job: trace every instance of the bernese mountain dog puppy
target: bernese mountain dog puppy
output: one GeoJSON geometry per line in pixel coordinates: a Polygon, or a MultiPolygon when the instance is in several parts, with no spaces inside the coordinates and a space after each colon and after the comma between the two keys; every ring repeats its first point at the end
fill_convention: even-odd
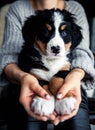
{"type": "Polygon", "coordinates": [[[19,63],[19,67],[26,72],[27,72],[35,76],[38,80],[41,86],[48,91],[51,95],[51,99],[49,100],[42,99],[41,97],[37,96],[35,96],[31,104],[31,107],[34,112],[41,115],[47,115],[51,114],[55,111],[59,114],[63,115],[66,114],[70,114],[75,108],[76,100],[72,94],[73,93],[68,93],[65,97],[64,99],[58,100],[55,97],[57,92],[64,82],[64,79],[66,76],[70,71],[70,57],[73,51],[81,41],[82,39],[81,29],[75,22],[75,16],[69,12],[65,10],[53,9],[49,10],[37,11],[34,15],[30,16],[25,22],[22,31],[23,37],[25,42],[23,46],[20,54],[18,59],[19,63]]]}

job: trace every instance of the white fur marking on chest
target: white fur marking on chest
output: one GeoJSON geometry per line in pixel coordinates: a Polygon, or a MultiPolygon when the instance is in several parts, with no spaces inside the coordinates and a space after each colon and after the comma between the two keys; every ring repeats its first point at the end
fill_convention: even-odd
{"type": "Polygon", "coordinates": [[[68,60],[66,56],[62,57],[51,58],[46,56],[43,56],[42,59],[44,60],[42,60],[44,64],[45,67],[49,69],[48,71],[41,69],[32,69],[31,71],[43,79],[47,81],[51,81],[50,80],[52,77],[54,75],[63,67],[68,63],[68,60]]]}
{"type": "MultiPolygon", "coordinates": [[[[46,56],[42,54],[41,54],[42,56],[42,60],[43,64],[47,69],[48,67],[48,71],[41,69],[33,69],[29,72],[31,73],[32,72],[34,73],[43,79],[47,81],[51,81],[50,80],[52,77],[54,75],[63,67],[68,63],[68,58],[67,58],[65,49],[64,42],[61,37],[59,33],[59,29],[60,25],[62,22],[62,16],[57,12],[55,12],[54,15],[54,20],[55,32],[55,36],[51,39],[50,40],[47,44],[47,51],[46,49],[47,53],[47,56],[46,56]],[[60,46],[60,53],[55,56],[55,54],[51,52],[51,47],[54,46],[58,46],[56,45],[60,46]]],[[[40,51],[38,52],[42,53],[40,51]]]]}

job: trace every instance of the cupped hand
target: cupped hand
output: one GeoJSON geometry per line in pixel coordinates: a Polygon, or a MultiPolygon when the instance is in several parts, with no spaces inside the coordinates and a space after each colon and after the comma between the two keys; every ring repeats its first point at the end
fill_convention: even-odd
{"type": "Polygon", "coordinates": [[[56,118],[54,118],[56,119],[51,122],[55,125],[56,125],[60,122],[62,122],[71,118],[77,114],[79,107],[79,106],[81,102],[81,86],[80,88],[81,84],[81,81],[84,76],[84,71],[80,69],[74,69],[76,70],[72,70],[66,77],[64,81],[64,84],[63,85],[58,92],[56,97],[57,97],[58,100],[63,99],[67,93],[71,92],[74,96],[76,99],[76,107],[74,111],[70,114],[66,115],[61,115],[60,117],[58,114],[56,118]]]}
{"type": "Polygon", "coordinates": [[[40,86],[37,79],[33,76],[29,74],[25,74],[27,75],[23,76],[21,83],[21,86],[20,99],[19,99],[21,104],[22,104],[24,108],[28,114],[36,119],[44,121],[51,120],[53,120],[55,118],[54,114],[51,115],[47,117],[48,116],[41,116],[34,113],[31,108],[31,103],[34,96],[35,95],[37,95],[47,100],[48,100],[50,99],[50,95],[40,86]]]}

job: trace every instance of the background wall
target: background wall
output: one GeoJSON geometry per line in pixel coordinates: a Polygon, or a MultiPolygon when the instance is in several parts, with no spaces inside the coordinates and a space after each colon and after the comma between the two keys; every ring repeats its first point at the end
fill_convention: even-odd
{"type": "Polygon", "coordinates": [[[1,46],[3,38],[4,29],[5,21],[5,16],[8,10],[9,6],[9,4],[0,9],[0,46],[1,46]]]}

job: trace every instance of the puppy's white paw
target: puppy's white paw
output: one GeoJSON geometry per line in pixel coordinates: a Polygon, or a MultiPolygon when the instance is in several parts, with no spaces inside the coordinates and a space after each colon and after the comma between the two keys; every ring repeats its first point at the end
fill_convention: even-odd
{"type": "Polygon", "coordinates": [[[56,100],[55,109],[55,110],[57,113],[58,114],[65,115],[66,114],[70,114],[75,108],[76,103],[76,99],[75,98],[71,96],[72,97],[67,97],[61,100],[56,100]]]}
{"type": "Polygon", "coordinates": [[[53,96],[50,96],[52,97],[48,100],[38,97],[34,97],[33,101],[31,105],[31,107],[36,114],[47,116],[50,114],[52,114],[54,111],[55,104],[55,100],[53,96]]]}

